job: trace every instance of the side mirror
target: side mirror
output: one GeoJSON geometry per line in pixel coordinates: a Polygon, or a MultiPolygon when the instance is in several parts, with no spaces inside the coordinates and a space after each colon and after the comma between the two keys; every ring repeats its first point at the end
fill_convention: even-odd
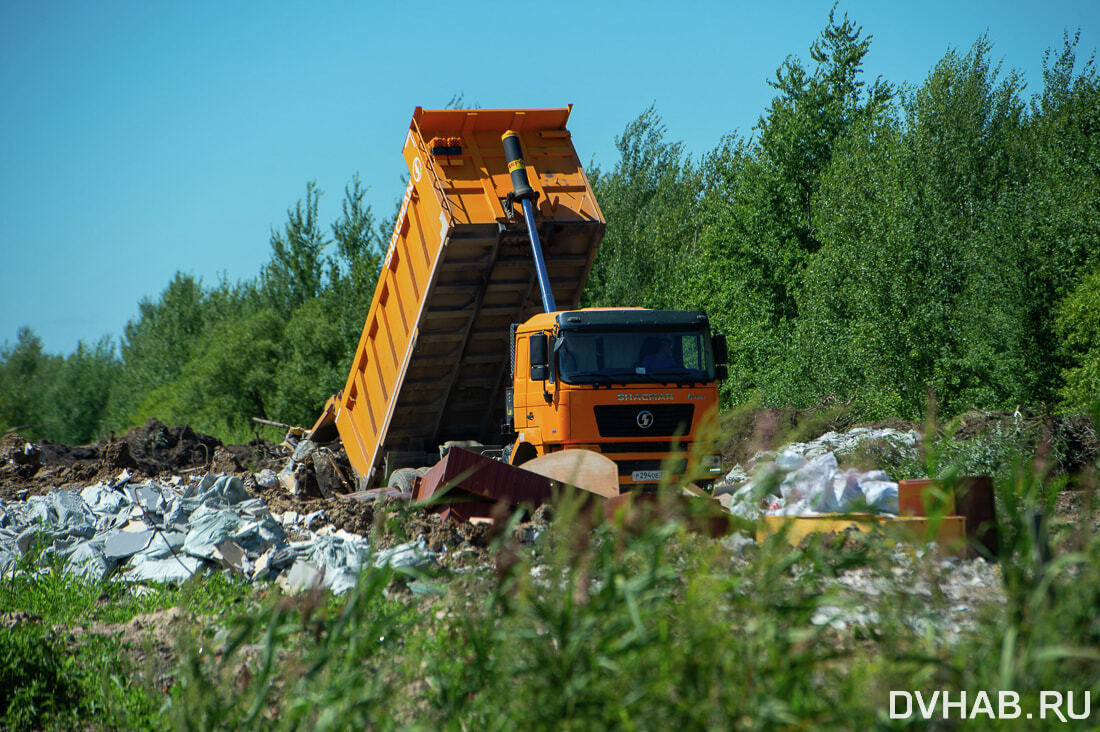
{"type": "Polygon", "coordinates": [[[712,334],[712,347],[714,358],[715,365],[722,365],[728,363],[728,352],[726,336],[723,334],[712,334]]]}
{"type": "Polygon", "coordinates": [[[716,366],[715,370],[716,376],[716,380],[721,381],[725,381],[728,377],[728,369],[725,364],[721,364],[716,366]]]}
{"type": "Polygon", "coordinates": [[[536,381],[545,381],[549,376],[548,337],[547,333],[536,333],[529,336],[530,368],[530,379],[536,381]]]}

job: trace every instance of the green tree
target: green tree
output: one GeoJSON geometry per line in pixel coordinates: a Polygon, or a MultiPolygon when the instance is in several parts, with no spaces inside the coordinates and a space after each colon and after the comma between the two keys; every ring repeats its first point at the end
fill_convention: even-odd
{"type": "Polygon", "coordinates": [[[330,242],[325,238],[318,217],[318,204],[321,193],[312,181],[307,184],[305,198],[287,210],[288,219],[282,232],[273,231],[270,238],[271,258],[261,271],[260,280],[264,302],[285,318],[297,307],[320,294],[323,288],[328,261],[322,252],[330,242]]]}
{"type": "Polygon", "coordinates": [[[1100,406],[1100,268],[1083,279],[1079,284],[1056,308],[1056,329],[1062,340],[1061,346],[1068,362],[1064,372],[1064,385],[1060,390],[1062,408],[1070,412],[1087,413],[1100,406]]]}
{"type": "Polygon", "coordinates": [[[107,406],[113,386],[119,372],[119,364],[112,341],[104,336],[91,347],[80,341],[75,351],[66,358],[58,359],[52,380],[42,386],[43,402],[39,411],[46,424],[46,437],[69,444],[88,443],[103,435],[107,406]]]}
{"type": "Polygon", "coordinates": [[[590,180],[608,225],[590,274],[584,297],[585,305],[667,307],[672,305],[669,295],[686,250],[697,238],[699,229],[695,213],[700,187],[699,173],[684,154],[682,144],[665,141],[666,129],[655,109],[650,107],[627,126],[622,135],[615,140],[621,158],[610,173],[590,171],[590,180]]]}
{"type": "Polygon", "coordinates": [[[350,359],[363,327],[380,271],[384,250],[384,227],[376,221],[370,206],[364,203],[365,190],[357,174],[345,189],[341,217],[331,226],[337,255],[331,266],[328,286],[323,294],[327,304],[325,318],[334,318],[339,324],[339,332],[348,350],[345,359],[350,359]]]}
{"type": "Polygon", "coordinates": [[[868,87],[861,78],[863,59],[869,50],[871,38],[846,17],[839,20],[831,11],[826,28],[810,47],[811,68],[792,56],[783,62],[771,83],[778,93],[755,128],[758,138],[747,141],[732,134],[702,163],[708,185],[701,205],[703,227],[690,281],[717,326],[731,337],[730,379],[725,386],[726,399],[742,400],[759,391],[768,403],[786,404],[808,399],[819,388],[802,382],[815,375],[800,372],[794,332],[799,316],[800,290],[806,268],[822,246],[817,192],[837,150],[855,126],[867,124],[889,113],[893,87],[878,79],[868,87]]]}
{"type": "Polygon", "coordinates": [[[760,131],[759,144],[763,159],[773,170],[771,192],[784,228],[796,237],[799,245],[809,253],[820,247],[816,235],[813,201],[821,174],[829,165],[836,145],[860,119],[881,113],[894,95],[892,87],[878,78],[867,90],[860,77],[863,59],[869,51],[872,37],[862,37],[862,29],[845,16],[837,22],[834,10],[830,11],[827,26],[810,47],[810,57],[814,64],[812,72],[807,71],[796,57],[787,57],[769,84],[779,92],[756,128],[760,131]]]}
{"type": "Polygon", "coordinates": [[[12,344],[5,342],[0,349],[0,431],[18,428],[29,436],[42,435],[47,427],[43,418],[44,387],[51,380],[57,364],[57,358],[44,352],[41,340],[29,327],[23,327],[18,330],[16,342],[12,344]]]}
{"type": "Polygon", "coordinates": [[[126,323],[120,349],[122,368],[114,385],[107,409],[108,424],[113,429],[124,429],[136,423],[138,407],[148,393],[177,379],[194,352],[204,331],[205,321],[203,311],[204,295],[201,283],[191,275],[177,272],[157,300],[141,299],[138,317],[126,323]]]}
{"type": "Polygon", "coordinates": [[[230,319],[213,325],[193,358],[187,362],[178,378],[155,389],[146,396],[139,409],[140,421],[154,416],[170,422],[191,424],[195,428],[217,434],[247,434],[252,416],[269,417],[268,406],[275,393],[276,369],[282,354],[279,344],[283,326],[281,317],[272,310],[262,309],[245,317],[230,319]]]}
{"type": "Polygon", "coordinates": [[[828,391],[856,399],[868,416],[920,416],[929,386],[948,412],[976,401],[991,404],[1007,401],[1010,388],[998,358],[1010,357],[1013,303],[1018,299],[1014,271],[1006,271],[1002,241],[989,233],[1000,192],[1022,165],[1016,152],[1022,112],[1018,80],[1014,74],[999,82],[988,62],[989,45],[982,39],[964,57],[950,51],[922,86],[904,99],[900,120],[890,115],[870,115],[852,129],[838,148],[813,201],[820,211],[822,247],[809,264],[800,299],[798,342],[814,346],[798,351],[794,392],[808,400],[817,382],[828,391]]]}

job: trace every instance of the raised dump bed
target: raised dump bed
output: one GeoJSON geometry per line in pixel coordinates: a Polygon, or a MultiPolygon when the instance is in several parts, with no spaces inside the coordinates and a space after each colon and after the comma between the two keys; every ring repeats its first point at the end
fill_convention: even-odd
{"type": "Polygon", "coordinates": [[[561,308],[577,308],[605,223],[566,128],[571,108],[496,110],[415,110],[402,151],[409,169],[409,182],[344,390],[330,398],[312,431],[314,439],[331,439],[337,430],[363,486],[372,482],[385,455],[395,458],[390,467],[415,461],[448,440],[499,441],[510,362],[510,326],[542,310],[528,237],[521,221],[512,216],[511,183],[500,136],[509,129],[519,133],[529,178],[537,194],[537,224],[555,299],[561,308]]]}

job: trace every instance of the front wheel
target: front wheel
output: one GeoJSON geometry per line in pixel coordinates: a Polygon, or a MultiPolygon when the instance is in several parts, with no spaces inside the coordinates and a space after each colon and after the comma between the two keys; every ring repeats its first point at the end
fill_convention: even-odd
{"type": "Polygon", "coordinates": [[[418,470],[414,468],[400,468],[392,472],[389,478],[387,488],[404,493],[413,493],[415,479],[420,475],[418,470]]]}

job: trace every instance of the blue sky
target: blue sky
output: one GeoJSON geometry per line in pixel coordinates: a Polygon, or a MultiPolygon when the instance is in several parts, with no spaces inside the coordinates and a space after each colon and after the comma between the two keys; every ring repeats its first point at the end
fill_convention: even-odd
{"type": "MultiPolygon", "coordinates": [[[[682,140],[693,155],[708,151],[729,131],[748,134],[773,95],[766,82],[788,54],[808,59],[807,47],[824,27],[832,2],[561,2],[545,3],[207,2],[5,2],[0,4],[0,342],[13,342],[19,326],[33,327],[51,353],[70,353],[79,341],[120,335],[143,297],[155,298],[176,271],[192,272],[206,283],[252,278],[267,258],[270,233],[313,179],[324,192],[320,215],[328,223],[337,216],[344,186],[357,171],[370,188],[369,200],[379,218],[387,216],[402,191],[400,149],[414,106],[443,107],[456,93],[480,107],[574,106],[570,127],[582,160],[609,167],[615,163],[614,136],[652,103],[663,117],[671,140],[682,140]]],[[[993,58],[1023,73],[1031,91],[1038,91],[1043,50],[1062,44],[1063,31],[1081,29],[1080,58],[1100,47],[1100,1],[898,2],[850,0],[837,5],[874,37],[864,72],[897,83],[919,84],[950,47],[966,51],[984,31],[993,43],[993,58]]]]}

